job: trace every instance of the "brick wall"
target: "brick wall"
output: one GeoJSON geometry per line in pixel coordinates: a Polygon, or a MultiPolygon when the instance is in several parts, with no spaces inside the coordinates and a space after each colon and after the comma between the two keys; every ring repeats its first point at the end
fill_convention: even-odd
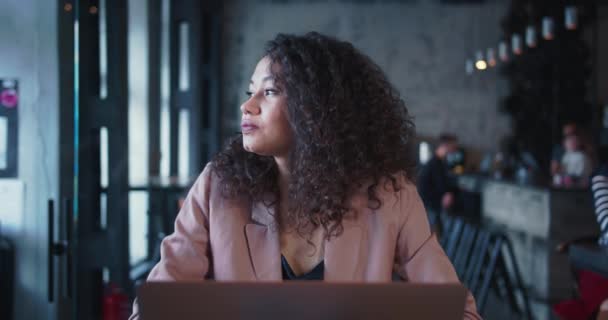
{"type": "Polygon", "coordinates": [[[493,150],[501,137],[509,132],[509,118],[498,111],[497,103],[500,95],[506,95],[506,90],[495,69],[471,76],[466,75],[464,65],[465,58],[473,55],[475,50],[497,45],[500,35],[499,19],[505,14],[506,3],[489,3],[478,5],[447,5],[429,1],[267,1],[231,0],[225,4],[223,82],[224,118],[228,125],[225,134],[231,134],[237,130],[240,116],[238,108],[245,97],[249,78],[262,52],[265,42],[279,32],[298,33],[314,30],[350,41],[382,67],[391,81],[401,93],[415,119],[419,135],[433,137],[444,131],[456,133],[467,147],[479,151],[493,150]]]}

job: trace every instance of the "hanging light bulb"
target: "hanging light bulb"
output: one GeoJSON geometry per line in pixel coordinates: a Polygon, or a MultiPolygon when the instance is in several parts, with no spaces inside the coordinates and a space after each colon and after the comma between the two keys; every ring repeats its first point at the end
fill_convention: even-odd
{"type": "Polygon", "coordinates": [[[529,25],[526,29],[526,45],[531,48],[535,48],[537,45],[536,29],[535,28],[533,25],[529,25]]]}
{"type": "Polygon", "coordinates": [[[522,41],[521,36],[517,34],[513,34],[511,40],[511,44],[512,50],[515,55],[521,55],[523,52],[522,45],[522,41]]]}
{"type": "Polygon", "coordinates": [[[551,40],[555,38],[554,31],[554,25],[553,18],[549,17],[543,17],[542,20],[542,35],[543,39],[547,40],[551,40]]]}
{"type": "Polygon", "coordinates": [[[494,48],[488,48],[486,52],[486,60],[489,67],[493,67],[497,64],[495,51],[494,48]]]}
{"type": "Polygon", "coordinates": [[[498,47],[498,51],[499,57],[501,61],[505,62],[509,61],[508,45],[507,45],[506,41],[500,41],[498,47]]]}
{"type": "Polygon", "coordinates": [[[483,53],[482,51],[478,51],[476,54],[476,58],[475,67],[479,70],[484,70],[487,68],[487,64],[485,60],[484,59],[483,53]]]}
{"type": "Polygon", "coordinates": [[[565,13],[564,11],[565,21],[564,19],[566,29],[570,30],[574,30],[577,29],[578,17],[577,9],[576,6],[568,6],[566,7],[565,8],[565,13]]]}
{"type": "Polygon", "coordinates": [[[465,62],[465,70],[468,75],[471,75],[474,71],[474,65],[472,60],[471,59],[467,59],[465,62]]]}

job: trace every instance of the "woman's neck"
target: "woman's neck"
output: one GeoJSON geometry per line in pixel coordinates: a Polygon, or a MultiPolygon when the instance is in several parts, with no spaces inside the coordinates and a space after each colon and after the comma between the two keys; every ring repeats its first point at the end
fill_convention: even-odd
{"type": "Polygon", "coordinates": [[[275,161],[277,165],[278,169],[278,184],[281,195],[282,196],[287,193],[287,188],[289,184],[290,178],[290,172],[288,166],[287,159],[283,157],[275,157],[275,161]]]}
{"type": "Polygon", "coordinates": [[[278,171],[278,182],[277,180],[279,191],[279,201],[278,212],[280,221],[286,221],[288,210],[288,188],[290,180],[290,172],[288,166],[288,162],[286,157],[275,157],[275,161],[277,165],[278,171]]]}

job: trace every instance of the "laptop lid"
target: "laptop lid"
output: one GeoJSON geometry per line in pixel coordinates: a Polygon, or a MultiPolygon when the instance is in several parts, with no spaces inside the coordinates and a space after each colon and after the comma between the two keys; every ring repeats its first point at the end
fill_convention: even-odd
{"type": "Polygon", "coordinates": [[[425,319],[462,320],[466,296],[466,289],[461,284],[423,284],[401,283],[368,284],[356,283],[331,283],[319,281],[267,282],[221,282],[201,281],[199,282],[149,282],[142,285],[139,289],[140,320],[157,320],[178,319],[182,320],[217,319],[227,320],[240,319],[291,319],[296,320],[349,319],[425,319]]]}

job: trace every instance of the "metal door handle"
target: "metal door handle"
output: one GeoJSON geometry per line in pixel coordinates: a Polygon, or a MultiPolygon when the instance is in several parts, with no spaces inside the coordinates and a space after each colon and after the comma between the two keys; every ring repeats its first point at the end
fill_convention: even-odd
{"type": "MultiPolygon", "coordinates": [[[[71,238],[71,219],[68,215],[64,215],[68,221],[67,228],[68,240],[61,240],[55,241],[55,229],[54,225],[55,221],[55,207],[53,199],[49,199],[47,208],[48,212],[48,269],[47,267],[48,275],[48,303],[54,303],[55,275],[54,264],[55,260],[54,257],[56,256],[60,257],[64,255],[68,255],[68,272],[67,276],[68,286],[68,296],[71,296],[71,287],[70,289],[71,281],[70,279],[71,275],[71,255],[68,251],[69,247],[69,242],[71,238]]],[[[68,210],[68,212],[72,210],[68,210]]]]}

